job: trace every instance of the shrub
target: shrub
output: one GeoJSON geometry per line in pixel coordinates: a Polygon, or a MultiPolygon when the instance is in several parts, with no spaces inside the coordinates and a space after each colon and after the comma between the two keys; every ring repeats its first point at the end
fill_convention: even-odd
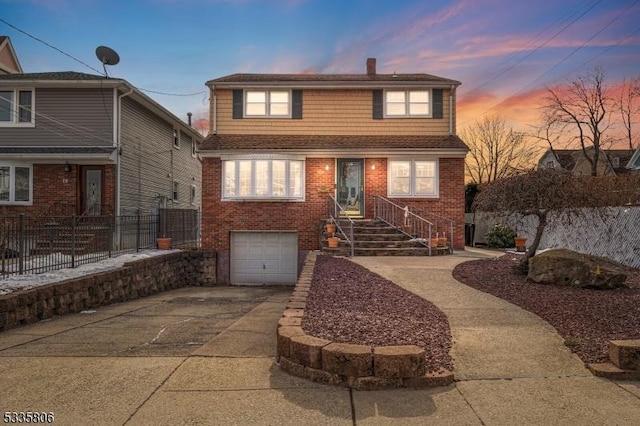
{"type": "Polygon", "coordinates": [[[488,246],[495,248],[507,248],[515,246],[515,238],[517,234],[506,225],[497,224],[488,232],[486,237],[488,246]]]}

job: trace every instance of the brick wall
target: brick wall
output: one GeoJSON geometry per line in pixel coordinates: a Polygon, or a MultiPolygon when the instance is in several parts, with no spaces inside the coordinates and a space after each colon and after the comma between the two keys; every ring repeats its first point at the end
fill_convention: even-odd
{"type": "MultiPolygon", "coordinates": [[[[64,171],[64,164],[33,164],[33,204],[29,206],[16,206],[6,205],[0,206],[0,214],[5,215],[36,215],[41,213],[49,206],[55,203],[62,203],[79,206],[80,202],[81,180],[79,166],[71,164],[71,172],[64,171]]],[[[115,206],[115,165],[103,165],[104,169],[103,182],[103,198],[102,203],[108,206],[115,206]]],[[[105,211],[104,214],[113,214],[113,211],[105,211]]]]}
{"type": "Polygon", "coordinates": [[[32,289],[0,295],[0,331],[60,315],[79,312],[83,310],[139,298],[171,289],[193,286],[207,286],[216,285],[216,257],[213,251],[180,251],[127,263],[122,268],[42,286],[32,289]]]}
{"type": "MultiPolygon", "coordinates": [[[[306,163],[306,202],[285,202],[221,201],[221,159],[205,158],[203,162],[203,193],[202,242],[203,248],[224,251],[230,250],[230,232],[244,230],[297,230],[299,234],[299,250],[319,250],[319,222],[327,217],[327,188],[333,193],[335,176],[335,158],[307,158],[306,163]]],[[[460,249],[464,248],[464,159],[460,158],[449,159],[444,158],[439,160],[440,170],[440,197],[436,199],[393,199],[398,205],[410,204],[422,209],[456,221],[454,247],[460,249]]],[[[365,199],[366,217],[373,218],[373,195],[387,195],[387,158],[367,158],[365,162],[365,199]]]]}

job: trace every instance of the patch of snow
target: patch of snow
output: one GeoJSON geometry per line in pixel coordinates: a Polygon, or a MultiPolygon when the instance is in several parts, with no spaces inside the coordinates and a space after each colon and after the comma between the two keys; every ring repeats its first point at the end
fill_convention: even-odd
{"type": "MultiPolygon", "coordinates": [[[[81,265],[75,268],[67,268],[35,274],[12,275],[0,280],[0,295],[11,293],[16,291],[25,290],[57,282],[79,277],[112,270],[122,267],[125,263],[129,262],[180,251],[178,248],[173,250],[149,250],[125,254],[120,255],[97,262],[81,265]]],[[[59,263],[61,254],[54,254],[37,260],[38,268],[46,264],[48,258],[50,262],[54,262],[59,263]]]]}

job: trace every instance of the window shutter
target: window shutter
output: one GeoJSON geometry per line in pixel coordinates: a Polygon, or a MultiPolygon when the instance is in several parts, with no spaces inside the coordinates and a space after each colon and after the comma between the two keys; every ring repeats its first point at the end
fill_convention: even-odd
{"type": "Polygon", "coordinates": [[[292,90],[292,119],[303,119],[303,90],[292,90]]]}
{"type": "Polygon", "coordinates": [[[233,89],[233,119],[243,119],[243,89],[233,89]]]}
{"type": "Polygon", "coordinates": [[[384,114],[383,103],[383,90],[373,90],[373,119],[382,119],[384,114]]]}
{"type": "Polygon", "coordinates": [[[443,118],[443,89],[433,89],[433,111],[432,118],[443,118]]]}

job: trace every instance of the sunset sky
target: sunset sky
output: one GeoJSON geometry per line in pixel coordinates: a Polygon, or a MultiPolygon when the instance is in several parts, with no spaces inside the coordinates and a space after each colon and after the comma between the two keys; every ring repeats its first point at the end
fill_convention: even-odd
{"type": "Polygon", "coordinates": [[[95,48],[100,45],[110,46],[120,54],[121,63],[108,69],[109,75],[128,80],[184,120],[189,110],[197,117],[206,117],[208,106],[207,80],[238,72],[271,73],[364,73],[366,57],[377,57],[379,73],[407,73],[422,72],[462,81],[458,96],[459,130],[488,114],[500,114],[515,127],[522,127],[537,121],[539,102],[547,87],[562,83],[597,66],[603,67],[608,83],[640,75],[640,0],[460,0],[456,1],[384,0],[110,0],[0,0],[0,35],[9,35],[25,72],[62,71],[96,72],[78,60],[100,71],[102,66],[95,56],[95,48]]]}

